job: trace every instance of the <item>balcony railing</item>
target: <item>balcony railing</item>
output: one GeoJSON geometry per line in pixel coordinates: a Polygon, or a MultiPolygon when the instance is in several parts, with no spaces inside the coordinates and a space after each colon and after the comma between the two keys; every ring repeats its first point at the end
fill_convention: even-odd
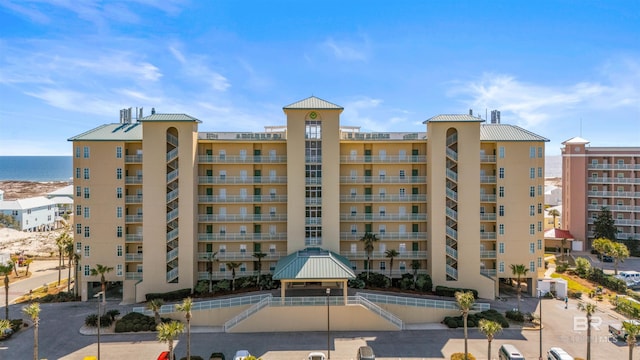
{"type": "Polygon", "coordinates": [[[135,176],[126,176],[125,179],[125,184],[141,184],[143,183],[143,179],[142,175],[139,175],[135,176]]]}
{"type": "Polygon", "coordinates": [[[287,159],[287,155],[218,155],[199,155],[198,158],[199,163],[203,164],[212,163],[239,163],[243,164],[250,163],[286,163],[287,159]]]}
{"type": "Polygon", "coordinates": [[[392,213],[379,214],[370,214],[364,213],[358,214],[344,213],[340,215],[340,221],[361,221],[365,220],[384,221],[410,221],[427,220],[427,214],[425,213],[397,214],[399,213],[391,214],[392,213]]]}
{"type": "Polygon", "coordinates": [[[126,253],[125,256],[125,261],[130,262],[141,262],[143,259],[143,254],[133,253],[126,253]]]}
{"type": "Polygon", "coordinates": [[[487,276],[494,277],[497,275],[497,269],[480,269],[480,273],[487,276]]]}
{"type": "Polygon", "coordinates": [[[341,176],[339,181],[343,184],[369,183],[374,184],[410,184],[408,183],[417,184],[425,184],[427,180],[425,176],[389,176],[385,175],[383,176],[341,176]]]}
{"type": "MultiPolygon", "coordinates": [[[[398,251],[398,255],[393,258],[396,259],[422,259],[427,257],[427,251],[398,251]]],[[[351,260],[366,260],[367,256],[367,251],[343,251],[339,254],[351,260]]],[[[388,259],[386,252],[376,251],[372,251],[370,255],[370,259],[388,259]]]]}
{"type": "Polygon", "coordinates": [[[142,203],[143,196],[141,195],[128,195],[126,196],[125,197],[125,204],[135,204],[142,203]]]}
{"type": "Polygon", "coordinates": [[[480,216],[480,220],[483,221],[495,221],[496,219],[496,213],[481,213],[480,216]]]}
{"type": "Polygon", "coordinates": [[[496,202],[496,195],[494,194],[481,194],[480,197],[480,201],[485,202],[496,202]]]}
{"type": "MultiPolygon", "coordinates": [[[[239,252],[232,252],[227,251],[223,252],[218,252],[216,256],[214,257],[214,261],[223,261],[244,260],[257,261],[257,258],[254,257],[254,252],[241,251],[239,252]]],[[[267,251],[263,253],[267,255],[262,258],[262,262],[269,261],[275,261],[279,259],[288,255],[286,252],[275,252],[267,251]]],[[[197,253],[198,261],[209,261],[209,253],[203,252],[197,253]]]]}
{"type": "Polygon", "coordinates": [[[484,184],[489,183],[496,183],[496,176],[480,176],[480,182],[484,184]]]}
{"type": "Polygon", "coordinates": [[[362,155],[341,155],[340,160],[341,163],[363,163],[367,162],[378,163],[426,163],[426,155],[388,155],[384,156],[362,155]]]}
{"type": "Polygon", "coordinates": [[[589,204],[587,208],[588,208],[588,210],[596,211],[600,211],[602,207],[607,207],[609,210],[614,211],[629,211],[636,212],[640,211],[640,206],[624,205],[611,205],[589,204]]]}
{"type": "MultiPolygon", "coordinates": [[[[376,233],[377,238],[381,240],[414,239],[419,239],[426,240],[427,232],[385,232],[383,233],[376,233]]],[[[340,235],[341,239],[346,240],[360,240],[364,236],[365,232],[341,232],[340,235]]]]}
{"type": "Polygon", "coordinates": [[[141,214],[137,215],[126,215],[125,218],[125,223],[137,223],[142,222],[143,218],[143,215],[141,214]]]}
{"type": "Polygon", "coordinates": [[[143,278],[143,273],[141,272],[126,272],[125,277],[126,280],[142,280],[143,278]]]}
{"type": "Polygon", "coordinates": [[[287,176],[198,176],[199,184],[282,184],[287,183],[287,176]]]}
{"type": "Polygon", "coordinates": [[[640,198],[640,192],[620,191],[589,191],[587,196],[598,197],[610,197],[631,198],[640,198]]]}
{"type": "Polygon", "coordinates": [[[480,253],[480,258],[483,259],[495,259],[496,257],[496,251],[494,250],[481,250],[480,253]]]}
{"type": "Polygon", "coordinates": [[[287,202],[287,195],[228,195],[224,196],[208,195],[200,195],[198,198],[200,203],[234,203],[273,202],[287,202]]]}
{"type": "Polygon", "coordinates": [[[588,164],[587,167],[590,170],[639,170],[640,168],[640,164],[588,164]]]}
{"type": "Polygon", "coordinates": [[[142,163],[143,158],[142,154],[139,154],[135,155],[125,155],[125,163],[142,163]]]}
{"type": "Polygon", "coordinates": [[[590,177],[586,180],[588,184],[605,183],[609,184],[610,183],[617,184],[615,183],[634,184],[640,184],[640,178],[629,178],[607,177],[602,177],[594,178],[590,177]]]}
{"type": "Polygon", "coordinates": [[[422,202],[426,201],[426,195],[422,194],[402,195],[395,195],[386,194],[382,195],[340,195],[340,202],[422,202]]]}
{"type": "Polygon", "coordinates": [[[143,239],[143,235],[141,234],[126,234],[125,239],[126,242],[141,242],[143,239]]]}
{"type": "Polygon", "coordinates": [[[265,233],[225,233],[221,234],[217,233],[198,233],[198,241],[233,240],[287,240],[287,233],[277,233],[273,234],[265,233]]]}
{"type": "Polygon", "coordinates": [[[484,240],[494,240],[498,237],[496,237],[496,232],[480,232],[480,238],[484,240]]]}
{"type": "Polygon", "coordinates": [[[480,155],[480,161],[483,163],[495,163],[496,161],[496,155],[480,155]]]}

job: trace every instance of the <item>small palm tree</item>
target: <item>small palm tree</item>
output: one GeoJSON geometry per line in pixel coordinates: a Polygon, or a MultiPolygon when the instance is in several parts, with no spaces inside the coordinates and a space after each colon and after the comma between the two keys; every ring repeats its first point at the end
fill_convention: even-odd
{"type": "Polygon", "coordinates": [[[9,316],[9,308],[8,304],[9,290],[9,275],[12,271],[14,266],[14,262],[8,262],[8,263],[0,265],[0,274],[5,276],[4,277],[5,297],[5,319],[8,320],[9,316]]]}
{"type": "Polygon", "coordinates": [[[75,252],[74,244],[72,240],[72,238],[71,237],[67,243],[66,242],[65,248],[65,252],[67,256],[68,262],[68,283],[67,292],[70,293],[71,279],[71,275],[72,263],[75,252]]]}
{"type": "Polygon", "coordinates": [[[232,291],[235,291],[235,285],[236,269],[240,267],[241,265],[240,263],[236,262],[228,262],[230,263],[226,263],[226,268],[232,272],[232,291]]]}
{"type": "Polygon", "coordinates": [[[456,292],[455,295],[457,303],[463,317],[464,331],[464,336],[465,340],[464,347],[465,360],[468,360],[468,346],[467,342],[468,338],[468,334],[467,321],[469,312],[475,302],[475,298],[472,292],[468,291],[469,292],[456,292]]]}
{"type": "Polygon", "coordinates": [[[216,252],[210,252],[206,255],[208,256],[209,266],[209,293],[212,293],[213,273],[213,262],[215,258],[218,253],[216,252]]]}
{"type": "Polygon", "coordinates": [[[625,331],[627,335],[626,339],[629,350],[629,360],[633,360],[633,350],[636,344],[636,339],[639,334],[640,336],[640,325],[631,322],[625,321],[622,324],[625,331]]]}
{"type": "Polygon", "coordinates": [[[80,253],[76,252],[73,255],[73,262],[75,270],[74,279],[74,289],[75,297],[79,296],[78,295],[78,271],[79,261],[81,260],[81,256],[80,253]]]}
{"type": "Polygon", "coordinates": [[[528,271],[528,270],[525,265],[521,264],[511,264],[511,269],[512,273],[516,276],[517,280],[517,311],[520,312],[521,288],[521,277],[526,275],[528,271]]]}
{"type": "Polygon", "coordinates": [[[157,299],[153,299],[147,303],[146,308],[152,311],[154,314],[155,321],[156,325],[159,325],[161,321],[160,312],[161,307],[164,305],[164,301],[161,299],[155,298],[157,299]]]}
{"type": "Polygon", "coordinates": [[[193,306],[192,298],[188,297],[184,299],[182,304],[176,304],[176,311],[184,312],[187,324],[186,328],[187,330],[187,343],[186,348],[187,354],[186,356],[187,360],[191,360],[190,355],[191,355],[190,348],[190,322],[192,315],[191,311],[193,306]]]}
{"type": "Polygon", "coordinates": [[[421,263],[420,260],[412,260],[411,265],[411,267],[413,271],[413,276],[414,288],[417,280],[417,275],[418,271],[421,267],[421,263]]]}
{"type": "Polygon", "coordinates": [[[485,319],[481,319],[479,322],[479,330],[487,337],[488,343],[488,359],[491,359],[491,344],[494,336],[502,331],[502,326],[497,322],[485,319]]]}
{"type": "Polygon", "coordinates": [[[40,307],[39,303],[33,303],[23,309],[23,312],[31,318],[33,322],[34,326],[34,351],[33,360],[39,360],[38,351],[38,337],[39,321],[40,307]]]}
{"type": "Polygon", "coordinates": [[[106,283],[105,274],[109,273],[109,272],[113,271],[113,267],[109,267],[104,265],[98,264],[97,263],[95,268],[90,269],[90,272],[91,276],[96,276],[100,275],[101,287],[101,289],[103,293],[103,303],[107,302],[106,301],[106,283]]]}
{"type": "Polygon", "coordinates": [[[556,228],[556,218],[561,215],[559,211],[556,209],[552,209],[548,211],[548,214],[553,217],[553,228],[556,228]]]}
{"type": "Polygon", "coordinates": [[[257,259],[257,283],[260,287],[261,288],[260,282],[262,262],[262,258],[266,257],[267,255],[266,253],[258,252],[257,252],[252,255],[257,259]]]}
{"type": "Polygon", "coordinates": [[[592,315],[597,311],[597,305],[594,303],[578,303],[578,309],[586,313],[587,321],[587,351],[586,360],[591,360],[591,327],[592,315]]]}
{"type": "Polygon", "coordinates": [[[59,252],[59,256],[58,277],[58,286],[60,285],[61,279],[61,271],[64,261],[64,253],[66,244],[68,243],[70,239],[68,233],[67,229],[65,229],[55,240],[55,242],[59,252]]]}
{"type": "Polygon", "coordinates": [[[0,321],[0,334],[4,334],[7,330],[12,329],[11,323],[9,320],[3,319],[1,320],[0,321]]]}
{"type": "Polygon", "coordinates": [[[156,327],[157,333],[157,338],[159,342],[168,343],[169,359],[174,359],[174,352],[173,343],[176,338],[184,331],[184,325],[180,322],[176,321],[172,321],[167,323],[161,323],[156,327]]]}
{"type": "Polygon", "coordinates": [[[390,280],[392,277],[392,273],[394,258],[400,255],[398,251],[394,249],[387,249],[384,256],[390,259],[390,270],[389,268],[390,280]]]}
{"type": "Polygon", "coordinates": [[[364,243],[364,247],[367,257],[367,279],[368,281],[371,267],[371,255],[374,249],[374,243],[378,241],[378,239],[376,235],[372,233],[367,231],[360,240],[364,243]]]}

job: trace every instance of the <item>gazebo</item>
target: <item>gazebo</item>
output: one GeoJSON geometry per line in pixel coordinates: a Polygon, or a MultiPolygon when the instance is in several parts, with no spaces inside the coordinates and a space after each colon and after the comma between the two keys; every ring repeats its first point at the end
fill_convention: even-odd
{"type": "Polygon", "coordinates": [[[347,284],[348,280],[356,278],[348,259],[331,251],[318,248],[306,248],[306,249],[295,252],[279,260],[274,272],[273,279],[281,281],[281,298],[285,298],[287,289],[300,288],[318,289],[321,288],[336,288],[343,289],[344,304],[347,302],[347,284]]]}
{"type": "Polygon", "coordinates": [[[565,239],[566,243],[564,246],[565,249],[572,249],[572,243],[575,239],[573,235],[567,230],[563,230],[555,228],[547,230],[544,234],[545,248],[557,248],[559,249],[563,247],[562,240],[565,239]]]}

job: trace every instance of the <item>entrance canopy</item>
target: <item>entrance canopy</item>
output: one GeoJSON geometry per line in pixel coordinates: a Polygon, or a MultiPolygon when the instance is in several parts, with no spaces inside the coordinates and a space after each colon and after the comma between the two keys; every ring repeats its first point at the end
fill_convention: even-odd
{"type": "Polygon", "coordinates": [[[344,289],[343,294],[346,298],[347,281],[356,277],[347,258],[330,251],[319,248],[306,248],[306,249],[295,252],[279,260],[273,275],[273,279],[281,281],[281,288],[282,296],[284,299],[286,288],[298,285],[304,287],[306,283],[315,283],[327,288],[336,287],[344,289]]]}

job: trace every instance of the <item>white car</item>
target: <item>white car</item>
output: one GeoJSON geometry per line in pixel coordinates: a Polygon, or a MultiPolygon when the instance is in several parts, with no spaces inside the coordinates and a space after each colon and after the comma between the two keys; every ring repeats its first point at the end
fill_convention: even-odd
{"type": "Polygon", "coordinates": [[[250,356],[250,355],[249,351],[245,350],[238,350],[234,356],[233,360],[246,360],[246,358],[250,356]]]}
{"type": "Polygon", "coordinates": [[[321,352],[313,352],[308,354],[308,360],[326,360],[325,354],[321,352]]]}
{"type": "Polygon", "coordinates": [[[558,347],[552,347],[548,352],[547,356],[548,360],[574,360],[574,358],[565,351],[562,349],[558,347]]]}

